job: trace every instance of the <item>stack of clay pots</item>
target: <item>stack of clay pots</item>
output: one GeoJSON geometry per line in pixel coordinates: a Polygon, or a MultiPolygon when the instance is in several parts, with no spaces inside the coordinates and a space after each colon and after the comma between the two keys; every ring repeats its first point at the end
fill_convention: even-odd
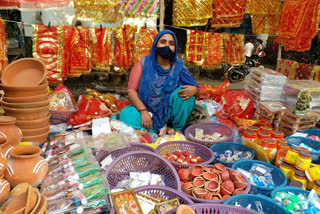
{"type": "Polygon", "coordinates": [[[31,142],[41,144],[46,142],[49,132],[50,123],[49,122],[50,117],[49,110],[48,85],[46,79],[47,71],[45,65],[41,60],[30,58],[25,58],[16,61],[10,64],[5,68],[1,77],[1,87],[4,91],[5,94],[3,98],[2,105],[6,115],[16,118],[16,125],[21,129],[23,136],[22,141],[31,142]]]}

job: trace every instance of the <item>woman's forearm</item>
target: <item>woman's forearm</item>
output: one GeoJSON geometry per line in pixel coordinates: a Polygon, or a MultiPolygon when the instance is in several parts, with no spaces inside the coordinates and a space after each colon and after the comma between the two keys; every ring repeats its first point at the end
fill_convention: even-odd
{"type": "Polygon", "coordinates": [[[140,99],[138,95],[137,91],[133,90],[129,90],[131,91],[128,91],[128,97],[132,104],[137,110],[141,110],[146,109],[145,105],[143,103],[140,99]]]}

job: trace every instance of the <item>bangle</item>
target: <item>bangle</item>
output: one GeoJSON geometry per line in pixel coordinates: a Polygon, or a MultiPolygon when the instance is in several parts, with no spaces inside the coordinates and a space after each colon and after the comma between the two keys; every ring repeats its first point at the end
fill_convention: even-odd
{"type": "Polygon", "coordinates": [[[137,110],[140,112],[145,111],[147,111],[147,109],[146,109],[137,110]]]}

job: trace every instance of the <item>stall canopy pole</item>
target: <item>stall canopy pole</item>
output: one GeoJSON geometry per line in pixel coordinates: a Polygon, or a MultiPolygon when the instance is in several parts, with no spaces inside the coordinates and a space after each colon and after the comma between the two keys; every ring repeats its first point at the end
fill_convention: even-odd
{"type": "Polygon", "coordinates": [[[164,30],[164,20],[165,16],[164,18],[165,13],[165,9],[164,0],[160,0],[160,31],[164,30]]]}

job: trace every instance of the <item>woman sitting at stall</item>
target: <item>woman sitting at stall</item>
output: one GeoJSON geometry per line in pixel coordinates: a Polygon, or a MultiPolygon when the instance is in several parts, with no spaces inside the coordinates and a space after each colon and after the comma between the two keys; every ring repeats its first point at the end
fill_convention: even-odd
{"type": "Polygon", "coordinates": [[[154,41],[149,55],[143,58],[132,68],[129,79],[128,86],[128,96],[132,104],[124,108],[120,114],[120,120],[133,128],[142,130],[146,129],[150,132],[157,132],[167,125],[167,133],[172,134],[183,129],[188,118],[195,106],[195,97],[199,96],[200,92],[197,84],[188,70],[181,60],[177,59],[177,39],[174,33],[169,30],[165,30],[158,33],[154,41]]]}

